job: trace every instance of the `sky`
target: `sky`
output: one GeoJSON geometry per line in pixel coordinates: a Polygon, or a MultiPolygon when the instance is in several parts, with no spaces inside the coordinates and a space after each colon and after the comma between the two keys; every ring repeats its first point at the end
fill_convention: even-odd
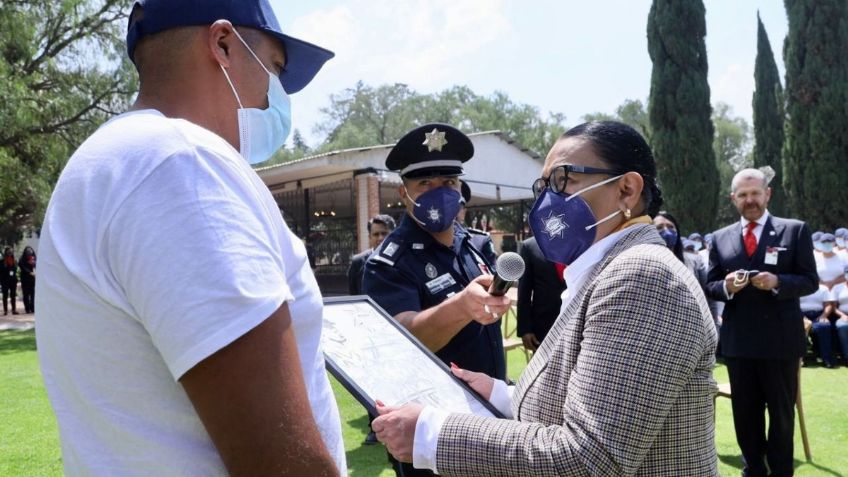
{"type": "MultiPolygon", "coordinates": [[[[651,0],[349,0],[343,1],[321,0],[270,0],[284,32],[332,50],[337,54],[304,90],[292,96],[293,122],[312,147],[322,139],[313,128],[323,117],[319,109],[329,106],[329,97],[361,81],[370,85],[402,83],[423,94],[441,91],[455,85],[466,85],[481,96],[503,90],[513,101],[533,105],[543,112],[565,113],[567,126],[579,124],[583,115],[595,112],[612,113],[625,99],[648,99],[652,66],[647,48],[646,24],[651,0]]],[[[782,0],[705,0],[711,101],[730,104],[733,114],[751,121],[751,103],[754,86],[753,72],[756,55],[758,10],[768,34],[782,78],[785,73],[782,56],[783,43],[788,27],[782,0]]]]}

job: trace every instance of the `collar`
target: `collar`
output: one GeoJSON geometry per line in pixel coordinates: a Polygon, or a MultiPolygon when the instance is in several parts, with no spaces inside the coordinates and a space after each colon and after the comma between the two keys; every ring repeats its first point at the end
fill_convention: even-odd
{"type": "MultiPolygon", "coordinates": [[[[763,214],[760,218],[755,221],[760,226],[764,226],[768,219],[770,215],[768,209],[766,209],[763,214]]],[[[740,217],[740,222],[743,230],[745,229],[750,221],[744,218],[745,217],[740,217]]]]}
{"type": "Polygon", "coordinates": [[[622,236],[630,231],[626,228],[616,231],[592,245],[571,264],[564,270],[565,281],[568,288],[575,291],[580,289],[588,271],[594,267],[619,240],[622,236]]]}

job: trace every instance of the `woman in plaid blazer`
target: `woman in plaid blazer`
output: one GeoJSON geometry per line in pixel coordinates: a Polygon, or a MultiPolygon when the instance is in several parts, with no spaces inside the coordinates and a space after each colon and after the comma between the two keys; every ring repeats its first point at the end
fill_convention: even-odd
{"type": "Polygon", "coordinates": [[[558,140],[546,159],[542,178],[533,185],[538,198],[529,220],[546,258],[569,264],[566,273],[567,291],[560,316],[514,388],[479,373],[453,369],[455,373],[512,419],[497,419],[446,412],[416,404],[380,408],[381,416],[372,423],[378,437],[397,459],[450,476],[718,476],[712,407],[715,384],[712,375],[716,335],[708,305],[697,281],[672,254],[649,221],[662,204],[653,157],[643,138],[629,126],[614,122],[592,122],[571,129],[558,140]]]}

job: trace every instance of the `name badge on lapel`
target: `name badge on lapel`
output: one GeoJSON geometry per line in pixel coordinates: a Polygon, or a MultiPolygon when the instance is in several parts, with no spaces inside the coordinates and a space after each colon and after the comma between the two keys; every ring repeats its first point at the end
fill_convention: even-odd
{"type": "Polygon", "coordinates": [[[787,249],[783,247],[768,247],[766,251],[764,262],[767,265],[777,265],[778,261],[778,253],[787,249]]]}

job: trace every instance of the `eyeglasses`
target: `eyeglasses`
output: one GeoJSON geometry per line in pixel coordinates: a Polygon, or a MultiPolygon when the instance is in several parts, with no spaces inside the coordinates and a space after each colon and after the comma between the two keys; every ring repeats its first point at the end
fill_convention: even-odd
{"type": "Polygon", "coordinates": [[[568,183],[569,175],[573,173],[590,174],[601,174],[616,175],[623,174],[623,172],[616,170],[566,164],[554,168],[548,178],[542,177],[533,182],[532,187],[534,198],[538,198],[542,193],[546,187],[550,187],[555,193],[563,193],[568,183]]]}

